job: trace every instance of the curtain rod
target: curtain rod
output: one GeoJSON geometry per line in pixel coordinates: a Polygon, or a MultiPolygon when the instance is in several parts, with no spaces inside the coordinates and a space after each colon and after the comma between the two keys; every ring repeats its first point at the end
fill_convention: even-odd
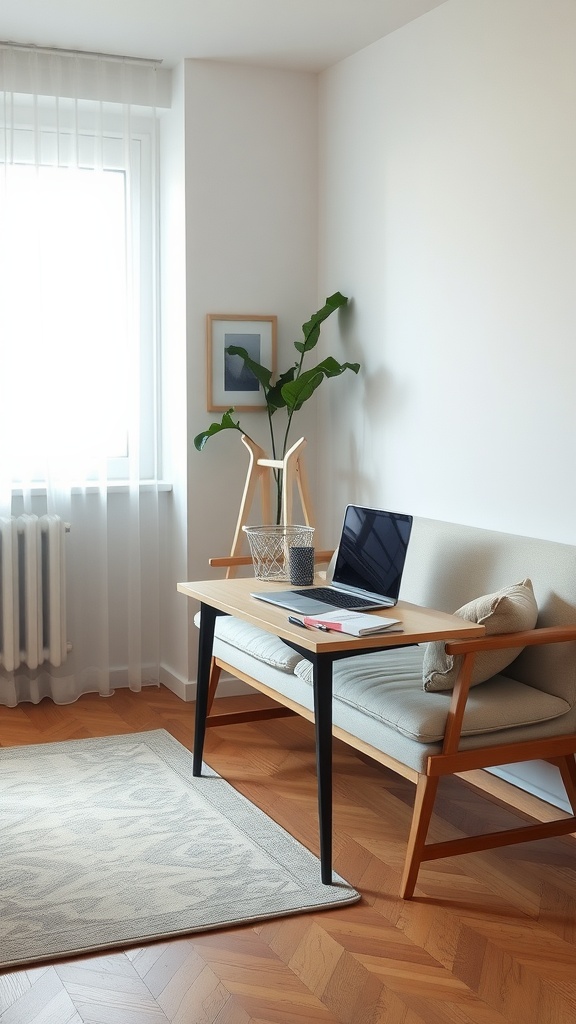
{"type": "Polygon", "coordinates": [[[8,41],[0,41],[0,48],[14,48],[23,50],[49,54],[72,56],[81,56],[95,59],[100,58],[114,61],[123,62],[140,63],[154,66],[162,64],[164,60],[160,59],[147,58],[80,50],[52,47],[46,47],[33,44],[24,44],[8,41]]]}

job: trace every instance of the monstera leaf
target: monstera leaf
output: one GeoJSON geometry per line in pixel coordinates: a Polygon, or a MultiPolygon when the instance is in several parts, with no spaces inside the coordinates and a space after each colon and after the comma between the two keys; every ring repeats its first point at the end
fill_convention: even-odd
{"type": "Polygon", "coordinates": [[[273,386],[271,386],[267,393],[267,403],[270,413],[274,413],[277,409],[285,408],[287,403],[283,393],[283,387],[293,381],[297,370],[297,362],[289,368],[289,370],[282,374],[273,386]]]}
{"type": "Polygon", "coordinates": [[[242,358],[245,365],[254,375],[262,386],[265,391],[269,387],[272,374],[272,371],[257,362],[251,358],[246,349],[240,346],[231,345],[226,348],[226,352],[231,355],[236,355],[242,358]]]}
{"type": "Polygon", "coordinates": [[[212,423],[209,428],[196,435],[193,442],[195,447],[198,451],[202,451],[208,439],[212,436],[226,429],[235,429],[243,432],[240,426],[239,422],[234,422],[232,418],[233,408],[224,413],[220,423],[212,423]]]}
{"type": "Polygon", "coordinates": [[[358,374],[361,364],[347,362],[340,365],[333,357],[329,357],[315,367],[301,374],[298,378],[287,384],[282,389],[282,395],[289,410],[298,411],[320,385],[325,377],[333,377],[341,375],[347,368],[358,374]]]}
{"type": "Polygon", "coordinates": [[[301,327],[304,335],[304,342],[295,342],[295,348],[303,354],[316,346],[320,335],[321,324],[338,308],[347,304],[348,299],[339,292],[327,298],[324,306],[319,310],[301,327]]]}

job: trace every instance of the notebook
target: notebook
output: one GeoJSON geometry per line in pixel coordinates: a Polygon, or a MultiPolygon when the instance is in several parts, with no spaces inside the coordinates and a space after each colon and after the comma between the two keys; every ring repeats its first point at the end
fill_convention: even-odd
{"type": "Polygon", "coordinates": [[[279,591],[264,591],[252,593],[253,597],[305,615],[314,615],[338,608],[362,610],[395,606],[398,599],[412,525],[413,517],[410,515],[349,504],[346,509],[331,585],[319,587],[315,586],[279,591]]]}
{"type": "MultiPolygon", "coordinates": [[[[341,632],[360,637],[383,632],[403,632],[401,620],[393,618],[385,618],[381,616],[376,616],[368,612],[364,613],[354,610],[333,609],[334,610],[313,616],[304,615],[302,621],[306,627],[324,629],[331,631],[341,632]]],[[[293,619],[294,622],[299,622],[299,619],[293,619]]]]}

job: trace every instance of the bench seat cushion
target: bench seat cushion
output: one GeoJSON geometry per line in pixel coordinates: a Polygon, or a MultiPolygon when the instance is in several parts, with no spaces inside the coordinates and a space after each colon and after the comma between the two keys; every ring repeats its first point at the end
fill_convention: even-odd
{"type": "MultiPolygon", "coordinates": [[[[215,638],[222,640],[239,650],[247,653],[263,663],[287,673],[292,674],[296,665],[301,659],[301,655],[286,645],[282,640],[275,636],[232,616],[218,616],[215,625],[215,638]]],[[[196,625],[200,626],[200,613],[197,613],[194,620],[196,625]]]]}
{"type": "MultiPolygon", "coordinates": [[[[409,738],[422,743],[433,743],[443,738],[451,697],[449,692],[424,692],[422,688],[422,666],[424,653],[421,646],[368,654],[336,662],[333,669],[333,693],[336,700],[396,729],[409,738]]],[[[470,736],[540,723],[566,714],[571,708],[565,700],[503,675],[498,675],[470,691],[463,722],[462,736],[470,736]]],[[[311,687],[312,681],[312,664],[302,659],[295,667],[295,674],[311,687]]]]}
{"type": "MultiPolygon", "coordinates": [[[[396,730],[409,739],[425,744],[442,741],[451,698],[451,692],[423,692],[422,677],[425,645],[372,653],[335,662],[333,669],[333,692],[336,701],[396,730]]],[[[470,692],[464,717],[462,736],[473,736],[540,723],[562,716],[570,710],[570,704],[562,698],[503,675],[497,675],[470,692]]],[[[312,664],[276,637],[232,616],[219,616],[216,621],[215,638],[242,653],[244,662],[246,656],[288,675],[294,674],[312,689],[312,664]]],[[[199,624],[199,614],[194,621],[199,624]]]]}
{"type": "MultiPolygon", "coordinates": [[[[372,746],[417,772],[425,772],[428,756],[440,753],[442,740],[427,743],[397,728],[341,699],[334,699],[333,704],[334,726],[343,730],[348,742],[355,746],[355,739],[372,746]]],[[[282,701],[287,698],[305,711],[313,712],[313,690],[310,681],[310,663],[302,659],[298,660],[298,673],[291,673],[280,670],[215,637],[214,653],[232,673],[242,679],[264,685],[266,692],[282,701]],[[307,676],[308,682],[301,679],[302,675],[307,676]]],[[[499,744],[512,743],[576,732],[576,711],[571,711],[561,717],[519,727],[505,728],[490,735],[490,741],[499,744]]],[[[448,709],[447,694],[423,692],[421,678],[417,682],[418,695],[425,708],[438,701],[442,709],[442,730],[448,709]]],[[[486,736],[482,733],[463,736],[460,745],[461,750],[482,748],[486,743],[486,736]]],[[[490,682],[472,691],[475,697],[490,691],[490,682]]],[[[335,676],[344,662],[336,666],[335,676]]],[[[366,660],[376,655],[365,655],[366,660]]],[[[502,677],[502,683],[511,681],[502,677]]],[[[567,707],[561,698],[561,707],[567,707]]]]}

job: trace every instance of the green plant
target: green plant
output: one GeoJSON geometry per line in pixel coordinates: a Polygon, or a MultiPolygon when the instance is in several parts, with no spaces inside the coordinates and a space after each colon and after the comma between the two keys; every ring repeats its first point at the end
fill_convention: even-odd
{"type": "MultiPolygon", "coordinates": [[[[322,323],[337,309],[346,305],[349,300],[339,292],[326,299],[325,305],[313,315],[302,327],[304,340],[294,342],[294,346],[299,355],[292,366],[274,380],[271,370],[253,360],[244,348],[239,346],[229,346],[225,351],[233,355],[238,355],[257,378],[264,392],[273,459],[284,459],[288,446],[288,441],[294,415],[309,400],[325,378],[340,376],[348,369],[357,374],[360,368],[360,363],[339,363],[330,355],[311,369],[304,369],[304,358],[318,343],[322,323]],[[281,438],[278,442],[275,427],[279,426],[273,418],[279,410],[285,410],[286,418],[278,433],[281,438]]],[[[194,439],[195,449],[202,451],[208,439],[223,430],[234,429],[249,437],[240,424],[233,419],[234,407],[224,413],[220,422],[212,423],[210,427],[197,435],[194,439]]],[[[280,523],[282,489],[281,470],[274,470],[277,501],[276,522],[280,523]]]]}

